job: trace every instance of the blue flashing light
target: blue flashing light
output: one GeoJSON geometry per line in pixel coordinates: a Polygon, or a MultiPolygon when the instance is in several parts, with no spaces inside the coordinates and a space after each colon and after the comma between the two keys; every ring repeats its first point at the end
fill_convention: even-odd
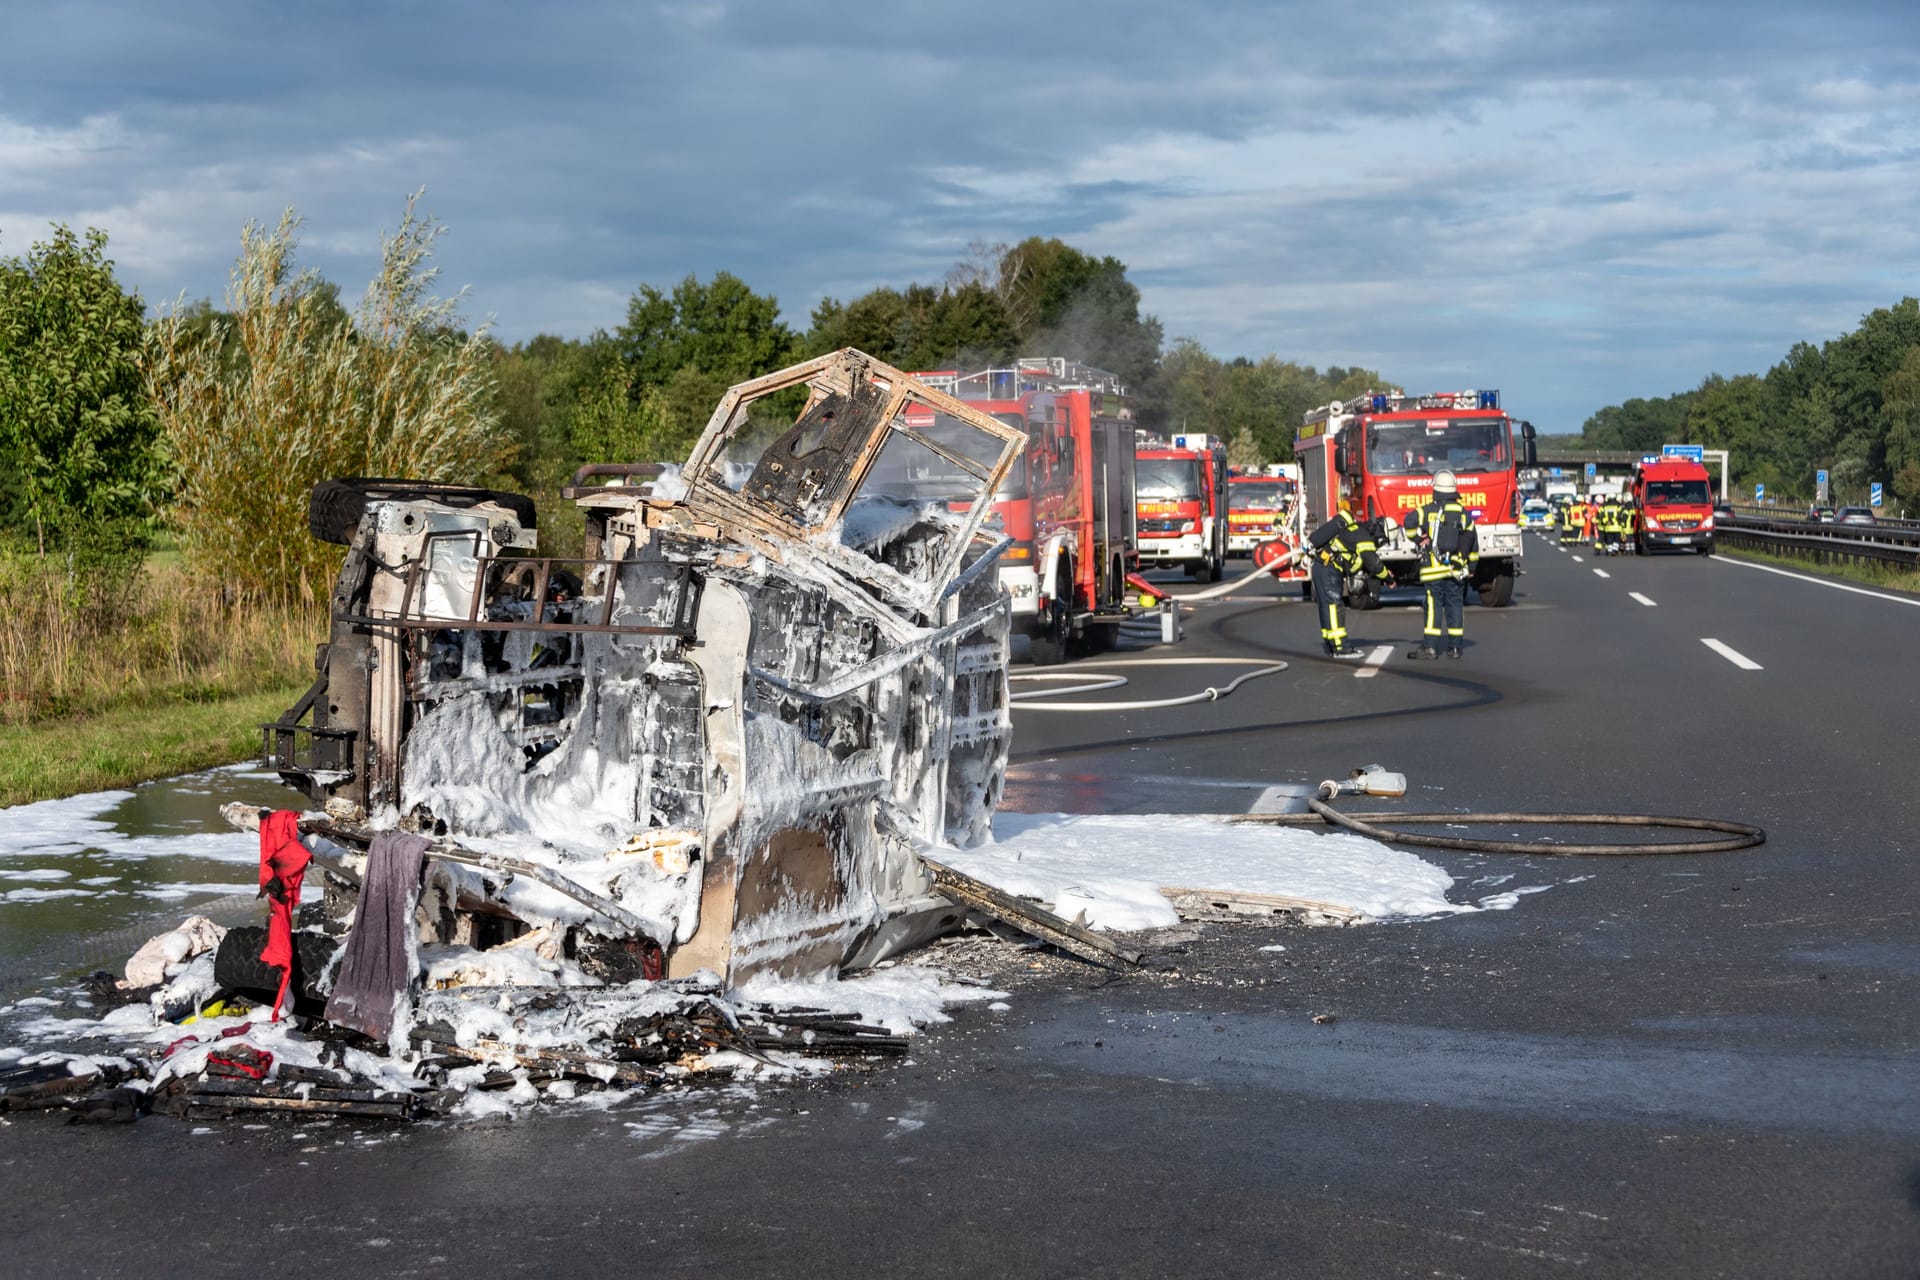
{"type": "Polygon", "coordinates": [[[1387,412],[1389,405],[1388,397],[1383,394],[1378,394],[1371,397],[1370,407],[1373,412],[1380,413],[1387,412]]]}
{"type": "Polygon", "coordinates": [[[1482,409],[1499,409],[1499,394],[1497,390],[1483,390],[1478,393],[1478,407],[1482,409]]]}

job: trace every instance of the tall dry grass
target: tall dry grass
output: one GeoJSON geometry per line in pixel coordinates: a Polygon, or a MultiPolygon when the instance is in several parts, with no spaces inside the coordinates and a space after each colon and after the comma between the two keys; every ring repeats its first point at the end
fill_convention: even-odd
{"type": "Polygon", "coordinates": [[[241,604],[236,597],[172,564],[149,568],[133,587],[122,610],[112,617],[80,606],[62,586],[60,571],[35,557],[0,554],[0,724],[27,724],[100,712],[114,707],[206,701],[311,681],[314,647],[325,635],[325,608],[306,602],[241,604]]]}
{"type": "Polygon", "coordinates": [[[181,306],[155,321],[149,342],[148,383],[179,478],[172,516],[189,570],[245,598],[286,601],[324,598],[338,563],[338,550],[309,536],[308,497],[317,481],[344,476],[376,476],[476,483],[498,470],[510,452],[496,415],[492,366],[483,331],[461,332],[455,299],[431,296],[436,271],[427,265],[440,225],[416,212],[416,192],[395,235],[382,238],[382,265],[352,316],[344,315],[321,277],[294,264],[298,216],[289,209],[274,230],[248,224],[225,301],[233,320],[217,320],[210,335],[197,331],[181,306]]]}

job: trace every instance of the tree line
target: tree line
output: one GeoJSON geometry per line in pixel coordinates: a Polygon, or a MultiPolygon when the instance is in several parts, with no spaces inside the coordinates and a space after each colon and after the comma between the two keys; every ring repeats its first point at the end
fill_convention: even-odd
{"type": "Polygon", "coordinates": [[[1871,483],[1882,482],[1908,511],[1920,510],[1920,301],[1908,296],[1895,305],[1869,312],[1855,329],[1818,346],[1802,340],[1764,374],[1710,375],[1693,389],[1656,399],[1634,399],[1601,409],[1586,420],[1579,438],[1582,447],[1657,452],[1663,443],[1695,443],[1729,452],[1732,471],[1743,489],[1755,483],[1791,501],[1806,501],[1815,494],[1817,470],[1827,470],[1835,502],[1865,504],[1871,483]]]}
{"type": "Polygon", "coordinates": [[[223,306],[204,300],[147,312],[144,302],[118,282],[102,229],[78,236],[64,227],[0,265],[0,557],[45,565],[65,590],[108,608],[133,580],[155,536],[175,538],[189,568],[228,583],[236,594],[313,600],[324,595],[334,551],[305,535],[306,494],[317,480],[339,475],[390,475],[511,487],[549,500],[580,463],[683,459],[727,385],[848,345],[904,368],[973,370],[1031,355],[1064,356],[1115,372],[1129,385],[1142,426],[1211,433],[1230,441],[1235,463],[1252,465],[1290,458],[1293,427],[1306,407],[1387,383],[1372,371],[1213,356],[1190,338],[1167,345],[1122,262],[1037,235],[1015,244],[973,244],[940,282],[878,287],[851,300],[821,299],[803,330],[782,321],[779,302],[728,272],[635,290],[621,325],[577,339],[545,334],[509,345],[462,326],[455,300],[436,296],[432,249],[441,227],[418,209],[415,193],[358,305],[297,259],[298,215],[246,228],[223,306]]]}

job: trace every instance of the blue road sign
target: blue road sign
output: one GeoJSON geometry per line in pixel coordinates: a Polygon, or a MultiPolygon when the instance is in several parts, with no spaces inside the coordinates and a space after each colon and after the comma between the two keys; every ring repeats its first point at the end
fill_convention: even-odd
{"type": "Polygon", "coordinates": [[[1562,474],[1562,470],[1559,466],[1550,467],[1550,475],[1554,478],[1559,478],[1562,474]]]}
{"type": "Polygon", "coordinates": [[[1816,482],[1820,485],[1827,485],[1829,478],[1829,474],[1827,470],[1823,469],[1816,470],[1816,482]]]}
{"type": "Polygon", "coordinates": [[[1662,456],[1670,458],[1683,458],[1699,463],[1704,463],[1704,446],[1696,444],[1664,444],[1662,448],[1662,456]]]}
{"type": "Polygon", "coordinates": [[[1590,462],[1585,464],[1585,477],[1590,480],[1596,477],[1597,473],[1597,464],[1590,462]]]}
{"type": "Polygon", "coordinates": [[[1755,502],[1758,503],[1764,500],[1765,492],[1765,487],[1763,483],[1755,483],[1755,502]]]}
{"type": "Polygon", "coordinates": [[[1883,503],[1883,485],[1879,482],[1873,482],[1870,486],[1870,505],[1874,507],[1881,507],[1883,503]]]}

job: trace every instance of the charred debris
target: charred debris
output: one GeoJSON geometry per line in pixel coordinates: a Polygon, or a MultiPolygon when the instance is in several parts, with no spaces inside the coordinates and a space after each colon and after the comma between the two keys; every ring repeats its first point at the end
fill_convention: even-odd
{"type": "Polygon", "coordinates": [[[447,1112],[476,1090],[517,1098],[659,1084],[756,1064],[869,1061],[903,1053],[902,1038],[836,1009],[779,1008],[738,994],[751,980],[830,976],[875,965],[983,914],[1106,966],[1132,967],[1137,954],[939,864],[926,855],[983,839],[1002,790],[1008,745],[1008,606],[993,569],[1005,541],[982,525],[1026,438],[1017,429],[849,348],[729,389],[679,475],[631,484],[655,468],[586,467],[566,493],[586,515],[583,559],[540,556],[533,503],[515,494],[407,481],[329,480],[312,495],[312,534],[347,547],[312,688],[264,733],[263,759],[312,806],[299,816],[228,806],[229,822],[262,833],[262,892],[281,901],[287,921],[276,966],[272,929],[236,929],[149,996],[158,1015],[194,1020],[163,1052],[126,1059],[25,1059],[0,1072],[0,1110],[61,1106],[80,1119],[126,1119],[129,1104],[201,1117],[272,1111],[402,1118],[447,1112]],[[323,881],[324,900],[292,914],[303,874],[323,881]]]}

